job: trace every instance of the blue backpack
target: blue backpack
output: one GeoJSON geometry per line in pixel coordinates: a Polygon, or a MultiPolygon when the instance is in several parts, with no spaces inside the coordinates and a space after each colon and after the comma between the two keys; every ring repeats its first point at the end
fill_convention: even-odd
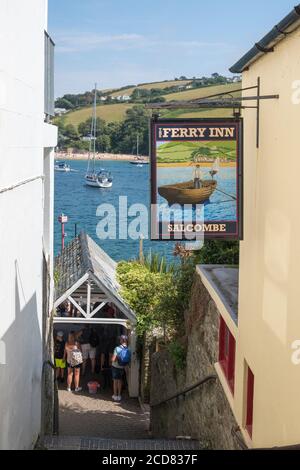
{"type": "Polygon", "coordinates": [[[131,352],[128,347],[122,346],[120,346],[120,348],[119,352],[117,356],[118,362],[120,366],[126,366],[130,363],[131,359],[131,352]]]}

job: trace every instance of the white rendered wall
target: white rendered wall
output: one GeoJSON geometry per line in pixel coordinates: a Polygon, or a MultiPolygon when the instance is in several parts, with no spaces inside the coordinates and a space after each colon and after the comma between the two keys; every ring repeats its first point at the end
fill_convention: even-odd
{"type": "Polygon", "coordinates": [[[44,124],[44,34],[47,5],[46,0],[0,0],[0,307],[0,449],[27,449],[33,447],[40,431],[42,351],[42,328],[43,244],[48,256],[52,251],[52,237],[53,179],[50,162],[51,148],[44,152],[44,147],[51,147],[56,145],[56,131],[52,126],[44,124]],[[50,220],[46,222],[44,215],[44,204],[50,220]]]}

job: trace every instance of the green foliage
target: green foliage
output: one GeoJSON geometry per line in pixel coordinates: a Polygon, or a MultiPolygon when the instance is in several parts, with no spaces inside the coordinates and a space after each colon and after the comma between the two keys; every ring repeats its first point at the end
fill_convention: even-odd
{"type": "Polygon", "coordinates": [[[64,98],[59,98],[61,99],[56,100],[55,105],[56,108],[60,108],[70,110],[74,108],[74,105],[68,100],[64,98]]]}
{"type": "Polygon", "coordinates": [[[186,350],[182,344],[180,344],[178,340],[174,340],[169,343],[168,348],[167,348],[177,369],[182,370],[184,370],[186,365],[186,350]]]}
{"type": "MultiPolygon", "coordinates": [[[[148,138],[149,114],[143,106],[136,106],[126,111],[126,117],[123,123],[114,122],[108,123],[97,117],[97,130],[96,151],[101,152],[122,153],[131,154],[137,152],[137,136],[139,139],[139,154],[148,155],[149,147],[148,138]]],[[[57,121],[59,128],[59,148],[73,147],[79,149],[85,149],[89,146],[80,139],[90,136],[91,132],[91,117],[84,122],[80,123],[78,127],[78,132],[72,124],[65,126],[63,119],[57,121]]]]}
{"type": "MultiPolygon", "coordinates": [[[[92,117],[91,117],[84,122],[80,123],[78,127],[78,131],[81,137],[86,137],[90,136],[91,133],[92,117]]],[[[96,133],[97,135],[101,135],[105,133],[106,129],[106,125],[105,121],[98,117],[96,121],[96,133]]]]}
{"type": "Polygon", "coordinates": [[[55,287],[57,287],[59,283],[60,279],[60,272],[57,270],[55,270],[54,273],[54,281],[55,287]]]}
{"type": "Polygon", "coordinates": [[[239,264],[239,241],[219,241],[209,240],[205,242],[203,248],[198,252],[196,256],[196,260],[197,264],[214,264],[235,265],[239,264]]]}
{"type": "Polygon", "coordinates": [[[122,295],[125,300],[136,313],[138,321],[137,326],[137,331],[140,336],[145,332],[154,327],[160,325],[160,309],[161,299],[165,290],[170,286],[170,275],[161,275],[157,273],[152,273],[144,266],[136,262],[120,262],[117,271],[119,281],[122,288],[122,295]]]}
{"type": "Polygon", "coordinates": [[[77,130],[73,124],[68,124],[68,125],[64,127],[64,134],[68,139],[73,140],[77,140],[79,137],[77,130]]]}
{"type": "Polygon", "coordinates": [[[180,264],[167,267],[166,263],[156,255],[152,255],[151,260],[140,262],[135,261],[119,263],[117,270],[118,278],[122,291],[122,295],[126,301],[137,315],[137,331],[140,336],[153,327],[161,327],[170,336],[181,335],[184,321],[184,313],[189,303],[190,296],[195,266],[193,258],[186,260],[180,264]]]}
{"type": "Polygon", "coordinates": [[[174,272],[174,264],[170,263],[168,263],[165,257],[157,253],[153,253],[150,249],[150,251],[140,262],[151,272],[163,274],[165,274],[169,272],[174,272]]]}

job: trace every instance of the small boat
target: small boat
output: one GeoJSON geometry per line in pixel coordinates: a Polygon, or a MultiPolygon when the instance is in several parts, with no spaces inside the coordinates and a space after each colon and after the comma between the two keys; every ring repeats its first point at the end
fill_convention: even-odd
{"type": "Polygon", "coordinates": [[[60,172],[69,172],[71,171],[71,167],[65,162],[57,162],[54,167],[55,171],[60,172]]]}
{"type": "Polygon", "coordinates": [[[93,187],[100,188],[111,188],[113,184],[113,180],[112,176],[110,172],[104,169],[97,170],[95,161],[96,159],[96,149],[97,127],[97,84],[95,84],[95,90],[93,112],[92,120],[91,124],[90,143],[88,163],[87,169],[85,177],[85,181],[86,185],[93,187]],[[92,158],[90,157],[92,153],[92,158]]]}
{"type": "Polygon", "coordinates": [[[143,167],[144,165],[148,165],[149,163],[148,161],[140,158],[138,159],[137,159],[130,161],[130,164],[135,165],[138,167],[143,167]]]}
{"type": "Polygon", "coordinates": [[[86,174],[85,179],[87,185],[89,186],[101,188],[111,188],[113,183],[113,179],[112,178],[111,173],[105,170],[100,170],[98,173],[92,172],[86,174]]]}
{"type": "Polygon", "coordinates": [[[168,185],[159,187],[158,190],[160,196],[167,200],[170,205],[174,204],[178,204],[182,205],[187,204],[199,204],[203,203],[208,200],[215,190],[217,186],[217,181],[213,180],[204,180],[200,183],[202,184],[201,188],[194,188],[194,181],[187,182],[168,185]]]}
{"type": "Polygon", "coordinates": [[[135,165],[138,167],[143,167],[143,165],[148,165],[150,161],[146,160],[140,156],[139,155],[139,136],[137,133],[137,142],[136,146],[137,154],[134,160],[130,161],[130,164],[135,165]]]}

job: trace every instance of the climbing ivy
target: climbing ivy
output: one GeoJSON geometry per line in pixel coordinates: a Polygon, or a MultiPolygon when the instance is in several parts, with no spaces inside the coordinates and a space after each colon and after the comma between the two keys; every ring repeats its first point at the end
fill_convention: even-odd
{"type": "Polygon", "coordinates": [[[168,350],[177,369],[180,370],[184,370],[186,365],[186,348],[176,339],[172,341],[171,341],[169,345],[168,346],[168,350]]]}

